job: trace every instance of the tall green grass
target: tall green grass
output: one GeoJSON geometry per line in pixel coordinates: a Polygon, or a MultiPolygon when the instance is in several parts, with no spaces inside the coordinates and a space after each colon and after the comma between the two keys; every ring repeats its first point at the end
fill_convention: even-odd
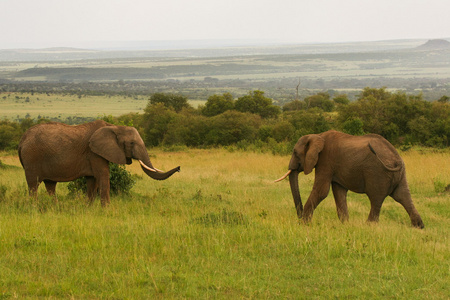
{"type": "MultiPolygon", "coordinates": [[[[448,299],[450,248],[449,237],[450,227],[449,194],[435,192],[434,178],[450,183],[449,169],[441,166],[450,165],[450,155],[446,153],[421,154],[414,151],[403,153],[415,203],[426,225],[424,231],[412,228],[405,210],[390,198],[385,200],[379,224],[365,224],[370,209],[368,200],[364,195],[349,194],[350,221],[344,225],[339,222],[331,195],[316,209],[311,225],[298,224],[287,180],[277,184],[271,182],[285,172],[290,157],[213,149],[176,152],[152,151],[152,163],[163,170],[181,164],[181,172],[162,182],[153,181],[141,172],[137,162],[127,168],[141,176],[130,196],[112,196],[110,207],[102,209],[98,200],[89,207],[83,197],[72,197],[67,194],[66,184],[58,184],[58,202],[46,195],[42,187],[37,200],[28,198],[22,168],[0,168],[0,185],[7,188],[0,201],[0,298],[112,298],[123,299],[182,298],[212,298],[227,299],[244,298],[271,299],[275,298],[302,299],[341,298],[448,299]]],[[[300,175],[301,195],[305,203],[312,186],[313,176],[300,175]]],[[[4,154],[0,158],[7,166],[20,166],[17,157],[4,154]]]]}

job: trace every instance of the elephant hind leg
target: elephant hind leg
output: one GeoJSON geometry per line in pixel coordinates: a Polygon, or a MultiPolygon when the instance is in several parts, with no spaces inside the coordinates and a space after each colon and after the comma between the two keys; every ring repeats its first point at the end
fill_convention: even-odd
{"type": "Polygon", "coordinates": [[[41,181],[37,175],[33,174],[26,174],[26,179],[29,191],[29,195],[34,198],[37,198],[37,191],[41,181]]]}
{"type": "Polygon", "coordinates": [[[424,228],[424,224],[419,214],[412,201],[411,195],[405,177],[403,180],[397,187],[390,196],[404,207],[410,217],[412,226],[420,228],[424,228]]]}
{"type": "Polygon", "coordinates": [[[44,183],[47,191],[49,195],[54,196],[56,194],[55,189],[56,191],[56,186],[57,182],[49,180],[44,180],[44,183]]]}
{"type": "Polygon", "coordinates": [[[57,182],[49,180],[44,180],[44,183],[47,191],[49,195],[53,197],[55,202],[58,203],[58,200],[56,196],[56,186],[57,182]]]}
{"type": "Polygon", "coordinates": [[[379,221],[379,217],[381,210],[382,205],[387,195],[387,194],[382,193],[381,194],[379,190],[372,190],[367,192],[367,195],[369,198],[371,206],[371,209],[368,217],[367,222],[377,222],[379,221]]]}
{"type": "Polygon", "coordinates": [[[374,199],[369,197],[371,204],[371,209],[368,217],[367,222],[377,222],[379,221],[379,217],[381,210],[382,203],[384,202],[384,199],[374,199]]]}
{"type": "Polygon", "coordinates": [[[342,223],[348,221],[349,217],[347,203],[347,194],[348,190],[340,185],[334,182],[332,184],[332,189],[336,205],[337,212],[338,216],[342,223]]]}

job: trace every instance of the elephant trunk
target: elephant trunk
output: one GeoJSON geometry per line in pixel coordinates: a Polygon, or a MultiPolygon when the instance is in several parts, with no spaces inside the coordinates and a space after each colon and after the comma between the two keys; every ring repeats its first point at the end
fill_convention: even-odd
{"type": "Polygon", "coordinates": [[[298,218],[302,218],[303,209],[303,205],[301,199],[299,188],[298,179],[299,171],[297,170],[292,170],[289,174],[289,179],[290,183],[291,191],[294,201],[298,218]]]}
{"type": "Polygon", "coordinates": [[[161,171],[153,167],[149,159],[145,162],[141,161],[143,160],[138,160],[141,165],[141,167],[146,174],[153,179],[158,180],[164,180],[168,178],[175,173],[180,171],[180,166],[177,167],[170,170],[171,171],[165,172],[161,171]]]}

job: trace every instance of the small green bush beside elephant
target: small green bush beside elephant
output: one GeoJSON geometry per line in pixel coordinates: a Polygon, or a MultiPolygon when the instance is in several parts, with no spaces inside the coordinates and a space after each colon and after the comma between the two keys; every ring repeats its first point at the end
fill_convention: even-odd
{"type": "MultiPolygon", "coordinates": [[[[129,194],[136,182],[136,175],[132,175],[124,166],[109,162],[110,176],[110,194],[114,195],[125,194],[129,194]]],[[[82,177],[70,182],[67,186],[69,193],[73,195],[79,193],[87,194],[87,181],[85,177],[82,177]]]]}

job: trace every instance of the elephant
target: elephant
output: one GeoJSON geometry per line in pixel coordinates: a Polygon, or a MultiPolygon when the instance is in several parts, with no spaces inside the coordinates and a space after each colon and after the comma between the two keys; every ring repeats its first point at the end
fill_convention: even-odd
{"type": "Polygon", "coordinates": [[[127,126],[116,126],[101,120],[97,120],[92,122],[79,125],[70,125],[54,122],[38,124],[31,127],[24,133],[19,143],[18,152],[20,161],[24,169],[30,195],[37,195],[37,188],[43,180],[48,193],[56,197],[55,190],[57,182],[65,182],[74,180],[80,177],[87,177],[87,196],[91,204],[99,191],[102,206],[109,205],[110,199],[109,162],[120,164],[131,164],[133,159],[138,160],[144,172],[150,177],[156,180],[164,180],[180,170],[179,166],[167,172],[161,171],[153,167],[143,140],[135,128],[127,126]]]}
{"type": "Polygon", "coordinates": [[[358,193],[365,193],[370,199],[371,207],[367,222],[378,222],[382,204],[388,195],[403,206],[409,215],[413,227],[424,228],[424,224],[412,201],[407,181],[404,162],[392,144],[380,135],[374,134],[369,134],[361,136],[354,136],[337,131],[331,130],[318,134],[309,134],[300,138],[294,147],[287,173],[275,182],[279,182],[288,176],[298,218],[307,223],[311,220],[314,210],[328,194],[331,186],[339,219],[343,222],[348,221],[349,217],[347,203],[347,194],[348,190],[358,193]],[[311,193],[303,209],[299,188],[298,177],[300,172],[304,172],[305,175],[310,174],[315,167],[315,179],[311,193]]]}

